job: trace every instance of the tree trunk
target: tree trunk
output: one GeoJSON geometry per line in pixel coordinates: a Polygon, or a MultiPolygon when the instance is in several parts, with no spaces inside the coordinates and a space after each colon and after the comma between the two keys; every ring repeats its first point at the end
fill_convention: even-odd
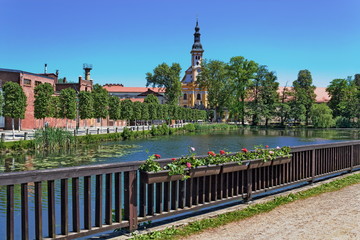
{"type": "Polygon", "coordinates": [[[68,119],[66,117],[66,130],[68,130],[68,119]]]}
{"type": "Polygon", "coordinates": [[[19,117],[18,122],[18,132],[22,131],[21,130],[21,119],[19,117]]]}
{"type": "Polygon", "coordinates": [[[100,118],[100,131],[102,134],[102,125],[103,127],[102,120],[104,119],[100,118]]]}
{"type": "Polygon", "coordinates": [[[12,129],[13,137],[13,141],[15,139],[15,135],[14,122],[14,118],[12,118],[12,129]]]}

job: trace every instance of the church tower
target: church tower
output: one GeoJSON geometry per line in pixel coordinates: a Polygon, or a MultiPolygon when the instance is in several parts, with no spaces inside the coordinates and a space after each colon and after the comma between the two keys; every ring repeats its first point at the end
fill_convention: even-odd
{"type": "Polygon", "coordinates": [[[185,107],[198,108],[207,108],[207,93],[205,89],[200,89],[196,83],[196,79],[201,70],[201,63],[203,56],[204,51],[200,39],[201,34],[200,33],[200,28],[197,20],[196,22],[194,37],[194,42],[192,46],[191,52],[191,66],[186,70],[185,75],[182,80],[182,95],[181,99],[180,104],[185,107]]]}

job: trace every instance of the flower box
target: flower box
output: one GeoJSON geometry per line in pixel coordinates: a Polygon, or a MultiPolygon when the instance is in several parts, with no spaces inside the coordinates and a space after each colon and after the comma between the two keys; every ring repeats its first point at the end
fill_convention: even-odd
{"type": "Polygon", "coordinates": [[[263,159],[259,159],[251,160],[247,161],[249,162],[249,169],[259,168],[262,167],[278,165],[283,164],[289,163],[291,160],[291,156],[289,157],[279,157],[273,160],[268,161],[264,162],[263,159]]]}
{"type": "Polygon", "coordinates": [[[215,175],[219,174],[221,170],[221,166],[219,165],[208,165],[206,166],[197,166],[199,167],[189,169],[189,175],[191,178],[198,177],[213,175],[215,175]]]}
{"type": "Polygon", "coordinates": [[[236,162],[231,162],[227,163],[223,163],[222,165],[222,169],[221,172],[224,173],[234,172],[243,170],[247,170],[249,166],[250,165],[246,163],[248,162],[244,162],[240,165],[236,162]]]}
{"type": "Polygon", "coordinates": [[[169,175],[169,170],[162,170],[164,171],[154,172],[150,172],[140,171],[140,175],[141,179],[142,182],[148,184],[164,182],[176,181],[177,180],[183,179],[183,175],[169,175]]]}
{"type": "Polygon", "coordinates": [[[290,162],[291,162],[292,158],[291,156],[289,157],[279,157],[273,160],[272,163],[273,166],[276,165],[286,164],[290,162]]]}

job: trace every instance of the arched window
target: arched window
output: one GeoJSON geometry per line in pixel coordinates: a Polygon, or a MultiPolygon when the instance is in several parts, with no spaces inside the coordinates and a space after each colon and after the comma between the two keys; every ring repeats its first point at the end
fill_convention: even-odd
{"type": "Polygon", "coordinates": [[[201,100],[201,94],[197,94],[197,100],[201,100]]]}
{"type": "Polygon", "coordinates": [[[184,94],[183,97],[184,100],[187,100],[187,94],[184,94]]]}

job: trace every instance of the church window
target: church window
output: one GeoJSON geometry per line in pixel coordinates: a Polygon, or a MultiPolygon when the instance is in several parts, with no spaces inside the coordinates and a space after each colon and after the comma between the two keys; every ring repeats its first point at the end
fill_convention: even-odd
{"type": "Polygon", "coordinates": [[[201,100],[201,94],[197,94],[197,100],[201,100]]]}
{"type": "Polygon", "coordinates": [[[184,94],[183,97],[184,100],[187,100],[187,94],[184,94]]]}

